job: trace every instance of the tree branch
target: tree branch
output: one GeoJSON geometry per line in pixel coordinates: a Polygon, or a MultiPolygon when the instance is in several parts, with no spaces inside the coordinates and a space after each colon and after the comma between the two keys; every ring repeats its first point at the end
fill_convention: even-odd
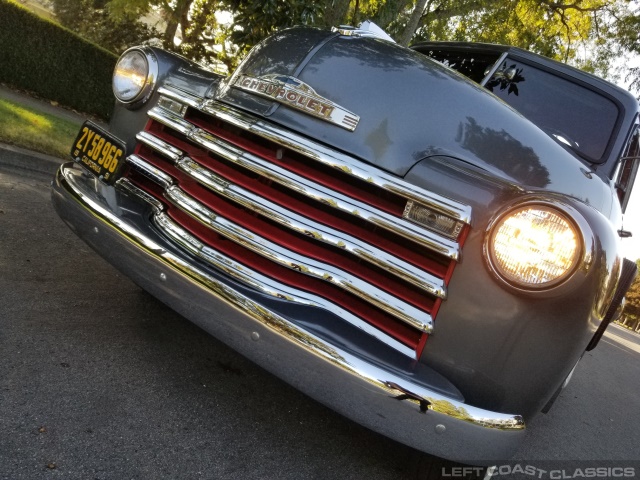
{"type": "Polygon", "coordinates": [[[603,5],[596,7],[582,7],[579,5],[580,1],[570,4],[562,4],[557,2],[553,2],[548,0],[540,0],[540,4],[548,6],[551,10],[556,10],[564,12],[568,10],[574,10],[585,13],[590,12],[596,12],[601,10],[606,7],[603,5]]]}

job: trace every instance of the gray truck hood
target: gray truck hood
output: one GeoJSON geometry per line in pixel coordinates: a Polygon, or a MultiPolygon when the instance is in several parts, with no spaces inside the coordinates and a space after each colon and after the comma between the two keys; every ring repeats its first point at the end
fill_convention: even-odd
{"type": "Polygon", "coordinates": [[[434,156],[453,157],[478,167],[492,175],[525,189],[553,191],[578,198],[602,210],[610,209],[611,189],[595,176],[588,175],[583,164],[520,114],[472,81],[417,52],[380,39],[348,37],[313,29],[295,28],[278,33],[254,48],[235,73],[215,92],[218,99],[254,113],[402,177],[419,161],[434,156]],[[262,78],[276,75],[295,77],[314,89],[318,95],[359,116],[357,127],[352,131],[272,100],[236,87],[241,77],[262,78]]]}

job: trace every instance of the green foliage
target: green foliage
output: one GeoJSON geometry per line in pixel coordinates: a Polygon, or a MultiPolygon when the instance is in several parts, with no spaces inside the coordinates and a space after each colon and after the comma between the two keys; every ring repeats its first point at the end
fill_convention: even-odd
{"type": "MultiPolygon", "coordinates": [[[[153,9],[159,10],[166,21],[166,26],[162,36],[163,47],[175,51],[193,60],[211,65],[222,64],[228,69],[234,68],[238,61],[250,48],[276,30],[296,25],[323,25],[323,15],[330,2],[308,2],[300,0],[268,0],[264,1],[252,0],[247,1],[233,0],[175,0],[170,2],[163,0],[109,0],[105,8],[114,19],[129,15],[142,15],[153,9]],[[225,12],[233,18],[232,24],[220,23],[216,16],[217,12],[225,12]],[[179,44],[174,41],[176,34],[180,36],[179,44]]],[[[54,2],[72,3],[76,0],[54,0],[54,2]]],[[[349,0],[338,0],[344,3],[348,8],[349,0]]],[[[78,0],[88,2],[93,0],[78,0]]],[[[329,7],[329,12],[335,11],[329,7]]]]}
{"type": "MultiPolygon", "coordinates": [[[[632,284],[626,296],[626,303],[624,309],[624,314],[634,317],[637,319],[640,318],[640,275],[638,275],[632,284]]],[[[636,262],[640,273],[640,258],[636,262]]]]}
{"type": "Polygon", "coordinates": [[[12,1],[0,0],[0,81],[21,89],[29,90],[43,97],[87,113],[92,113],[107,119],[113,107],[113,97],[111,89],[111,76],[117,57],[111,53],[96,46],[54,23],[40,18],[12,1]]]}
{"type": "Polygon", "coordinates": [[[323,10],[321,2],[301,2],[297,0],[267,0],[263,1],[253,0],[239,2],[234,10],[234,27],[230,33],[229,39],[239,47],[240,52],[245,53],[253,46],[268,35],[279,29],[290,27],[296,25],[318,25],[322,24],[323,10]]]}
{"type": "MultiPolygon", "coordinates": [[[[186,41],[181,53],[206,61],[216,58],[230,66],[251,47],[273,31],[293,25],[309,25],[325,27],[346,24],[357,25],[360,21],[370,18],[402,44],[420,40],[443,40],[476,41],[514,45],[569,63],[601,75],[607,75],[614,60],[620,56],[621,49],[640,51],[640,43],[637,33],[640,22],[626,0],[580,0],[569,2],[545,0],[507,0],[501,3],[490,0],[326,0],[311,2],[300,0],[215,0],[182,0],[192,2],[190,24],[182,25],[183,37],[186,41]],[[231,12],[233,20],[229,25],[218,24],[213,15],[204,16],[194,13],[208,9],[231,12]]],[[[163,0],[150,0],[150,4],[161,4],[163,0]]]]}
{"type": "MultiPolygon", "coordinates": [[[[476,41],[515,45],[605,76],[611,74],[611,67],[624,51],[640,53],[640,40],[637,34],[640,18],[633,9],[635,4],[624,0],[573,0],[569,2],[549,0],[507,0],[500,2],[489,0],[318,0],[310,2],[302,0],[53,0],[59,18],[67,25],[79,24],[76,29],[89,39],[119,52],[125,44],[139,43],[153,33],[136,30],[134,20],[152,10],[161,13],[167,25],[161,34],[163,46],[208,65],[225,65],[231,70],[250,48],[274,31],[295,25],[329,27],[344,24],[355,25],[370,18],[402,44],[423,40],[445,40],[476,41]],[[88,4],[102,13],[97,16],[84,14],[88,4]],[[107,29],[117,30],[116,39],[105,39],[107,29]],[[220,21],[219,12],[225,12],[231,22],[220,21]],[[100,20],[94,27],[87,19],[100,20]],[[175,41],[177,35],[182,41],[175,41]]],[[[640,78],[640,69],[635,78],[640,78]]]]}
{"type": "MultiPolygon", "coordinates": [[[[470,0],[461,1],[442,0],[428,2],[415,33],[415,39],[473,41],[508,44],[531,50],[550,57],[565,61],[575,58],[579,46],[593,37],[595,23],[599,15],[603,15],[612,0],[584,0],[569,4],[536,0],[508,0],[501,2],[470,0]]],[[[394,26],[396,30],[401,30],[406,23],[401,16],[394,26]]]]}
{"type": "Polygon", "coordinates": [[[64,26],[86,39],[106,49],[119,54],[131,46],[145,43],[151,39],[159,37],[159,32],[138,20],[136,12],[120,11],[119,15],[112,14],[109,10],[108,3],[104,0],[52,0],[55,14],[58,21],[64,26]]]}
{"type": "Polygon", "coordinates": [[[213,2],[205,0],[194,0],[190,10],[190,21],[185,25],[181,25],[182,35],[181,45],[173,47],[186,57],[199,62],[212,63],[216,60],[225,63],[237,57],[239,50],[237,46],[223,40],[230,34],[221,29],[215,14],[220,8],[224,8],[223,2],[213,2]],[[224,50],[217,45],[225,46],[230,50],[224,50]]]}

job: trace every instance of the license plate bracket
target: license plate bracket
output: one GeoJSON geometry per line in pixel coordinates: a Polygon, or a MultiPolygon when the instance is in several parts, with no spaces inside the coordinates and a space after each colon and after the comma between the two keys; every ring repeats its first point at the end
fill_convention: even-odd
{"type": "Polygon", "coordinates": [[[118,177],[125,159],[125,155],[126,147],[124,142],[106,131],[92,122],[86,121],[81,127],[71,149],[70,153],[72,158],[83,166],[103,182],[110,185],[114,183],[118,177]]]}

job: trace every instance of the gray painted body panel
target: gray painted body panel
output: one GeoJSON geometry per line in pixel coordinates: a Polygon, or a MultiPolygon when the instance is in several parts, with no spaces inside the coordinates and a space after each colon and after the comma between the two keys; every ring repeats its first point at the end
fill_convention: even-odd
{"type": "Polygon", "coordinates": [[[538,413],[581,355],[601,321],[612,292],[611,278],[617,279],[621,259],[611,253],[617,251],[619,240],[606,217],[594,209],[573,199],[555,195],[527,192],[485,175],[482,171],[450,158],[433,158],[415,166],[405,178],[411,182],[435,192],[456,192],[456,199],[469,203],[473,210],[475,227],[464,244],[462,257],[448,286],[449,298],[443,303],[435,322],[434,329],[421,360],[449,378],[473,404],[508,410],[514,408],[528,418],[538,413]],[[561,286],[545,292],[518,292],[493,277],[486,265],[483,250],[486,227],[493,218],[507,207],[533,197],[551,199],[576,210],[597,236],[597,241],[591,243],[593,261],[588,269],[577,271],[570,280],[561,286]]]}
{"type": "MultiPolygon", "coordinates": [[[[607,217],[619,226],[620,210],[611,185],[532,123],[479,85],[417,52],[378,39],[325,36],[314,52],[306,47],[297,64],[298,78],[312,87],[319,94],[358,115],[362,119],[353,133],[269,100],[259,100],[261,108],[252,107],[247,94],[227,85],[218,99],[262,115],[286,127],[337,148],[434,192],[467,203],[473,209],[472,229],[449,287],[449,297],[442,305],[422,360],[452,380],[469,400],[484,407],[518,411],[529,417],[539,411],[574,365],[600,322],[612,287],[610,277],[617,278],[620,258],[606,253],[617,251],[618,239],[607,217]],[[598,245],[590,245],[594,259],[590,272],[579,272],[559,290],[532,295],[513,291],[490,274],[482,254],[486,227],[500,210],[532,196],[562,201],[581,212],[598,237],[598,245]]],[[[284,64],[280,56],[289,56],[290,48],[262,50],[274,56],[268,61],[242,64],[237,72],[258,77],[276,70],[261,65],[284,64]]],[[[307,31],[295,28],[279,35],[279,46],[300,44],[307,31]]],[[[292,75],[296,69],[290,68],[279,73],[292,75]]]]}
{"type": "MultiPolygon", "coordinates": [[[[471,231],[435,322],[435,332],[429,339],[421,361],[450,381],[469,404],[496,411],[512,411],[529,417],[538,412],[573,367],[601,321],[619,275],[618,239],[614,230],[620,226],[621,210],[606,176],[590,174],[589,168],[521,115],[475,83],[415,51],[373,38],[349,38],[318,30],[297,28],[278,33],[255,48],[233,76],[226,79],[205,71],[179,57],[157,50],[161,65],[159,84],[171,85],[194,94],[220,100],[354,156],[432,192],[460,201],[472,208],[471,231]],[[518,292],[493,277],[486,265],[483,250],[487,227],[500,211],[528,198],[544,199],[567,207],[578,215],[592,235],[586,248],[591,259],[564,284],[546,292],[518,292]],[[242,74],[258,77],[272,73],[295,76],[312,87],[320,95],[361,117],[354,133],[277,103],[233,88],[232,82],[242,74]]],[[[392,352],[373,346],[333,315],[320,309],[303,310],[284,301],[260,300],[284,317],[295,319],[321,337],[340,337],[340,342],[366,354],[368,360],[392,367],[402,361],[392,352]]],[[[133,112],[117,105],[111,124],[111,131],[126,141],[131,154],[136,134],[149,121],[146,112],[157,103],[157,93],[146,106],[133,112]]],[[[257,295],[250,288],[235,285],[249,296],[257,295]]],[[[627,115],[621,130],[629,130],[631,115],[627,115]]],[[[222,282],[234,283],[220,274],[222,282]]]]}
{"type": "Polygon", "coordinates": [[[313,53],[310,47],[294,49],[288,45],[301,46],[308,31],[318,35],[317,30],[293,29],[280,33],[276,41],[279,48],[270,48],[275,40],[269,40],[266,47],[258,50],[263,58],[259,63],[251,57],[238,69],[236,75],[242,73],[257,77],[270,73],[293,74],[305,57],[309,57],[297,77],[311,86],[319,94],[360,116],[360,123],[353,133],[282,105],[251,95],[228,86],[219,92],[219,99],[267,117],[273,121],[353,155],[399,176],[403,176],[420,160],[437,155],[455,157],[485,170],[490,174],[525,189],[551,191],[571,196],[591,205],[609,215],[611,211],[612,190],[598,178],[588,178],[586,166],[521,115],[473,82],[419,53],[382,40],[367,38],[336,37],[325,32],[321,40],[324,44],[313,53]],[[298,61],[291,61],[292,52],[299,54],[298,61]],[[273,65],[282,65],[282,71],[277,70],[273,65]]]}

